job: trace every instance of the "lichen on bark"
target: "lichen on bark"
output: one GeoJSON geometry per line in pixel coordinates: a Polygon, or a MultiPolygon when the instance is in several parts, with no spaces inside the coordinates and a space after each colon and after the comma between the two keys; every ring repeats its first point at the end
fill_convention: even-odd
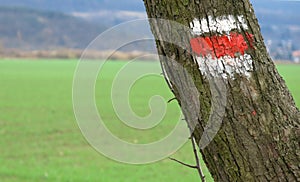
{"type": "MultiPolygon", "coordinates": [[[[251,56],[253,69],[250,79],[237,74],[234,79],[226,79],[227,95],[225,114],[222,120],[222,126],[218,133],[213,140],[205,149],[201,150],[204,160],[213,177],[217,181],[300,181],[300,136],[300,114],[290,93],[283,79],[278,73],[274,64],[268,55],[253,8],[248,0],[171,0],[144,0],[147,13],[149,18],[160,18],[174,21],[189,27],[191,22],[195,19],[206,19],[210,16],[215,17],[230,15],[237,17],[242,15],[246,21],[249,30],[240,29],[245,38],[248,32],[252,34],[254,43],[253,48],[247,52],[251,56]]],[[[199,142],[203,133],[210,115],[212,103],[212,95],[209,80],[199,71],[199,66],[195,60],[195,54],[174,44],[163,41],[159,37],[171,36],[170,38],[180,40],[180,44],[190,48],[190,40],[193,36],[190,30],[178,29],[150,21],[151,28],[156,40],[158,53],[162,55],[161,62],[170,79],[172,90],[181,106],[186,102],[192,102],[197,97],[200,104],[198,117],[194,132],[195,139],[199,142]],[[194,89],[189,88],[190,85],[181,84],[183,88],[177,88],[175,82],[186,81],[186,74],[190,75],[195,86],[194,89]],[[188,72],[178,71],[167,58],[172,58],[188,72]],[[186,89],[184,95],[180,89],[186,89]]],[[[191,112],[187,111],[184,112],[186,119],[190,118],[191,112]]],[[[215,33],[210,31],[203,36],[211,36],[215,33]]],[[[188,120],[187,123],[193,123],[188,120]]]]}

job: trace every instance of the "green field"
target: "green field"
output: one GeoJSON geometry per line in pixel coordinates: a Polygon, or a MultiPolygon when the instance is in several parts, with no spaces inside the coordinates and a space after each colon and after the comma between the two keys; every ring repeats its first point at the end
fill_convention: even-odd
{"type": "MultiPolygon", "coordinates": [[[[77,63],[74,59],[65,61],[57,60],[0,60],[0,181],[114,181],[118,182],[145,181],[199,181],[197,172],[166,159],[151,164],[141,165],[131,165],[116,162],[105,157],[94,150],[84,139],[78,127],[74,116],[72,104],[72,86],[73,76],[77,63]]],[[[120,122],[114,112],[110,99],[110,89],[113,76],[126,63],[113,61],[106,64],[98,79],[96,87],[96,99],[99,112],[104,119],[107,126],[115,135],[126,141],[134,143],[145,143],[154,141],[168,134],[172,129],[178,116],[178,108],[175,102],[169,104],[167,113],[163,122],[153,129],[148,131],[130,129],[120,122]]],[[[149,114],[148,102],[150,97],[157,94],[163,96],[166,101],[173,97],[163,79],[157,76],[149,76],[136,82],[130,94],[130,99],[133,110],[141,116],[149,114]],[[161,86],[153,88],[153,84],[161,86]]],[[[300,78],[297,74],[300,70],[300,66],[290,65],[279,65],[279,69],[292,92],[297,103],[300,104],[300,89],[298,85],[300,78]]],[[[190,143],[188,143],[172,156],[188,163],[195,164],[190,143]]],[[[141,62],[136,65],[136,69],[143,69],[155,66],[159,63],[147,62],[141,62]]],[[[207,170],[203,169],[209,181],[212,181],[207,170]]]]}

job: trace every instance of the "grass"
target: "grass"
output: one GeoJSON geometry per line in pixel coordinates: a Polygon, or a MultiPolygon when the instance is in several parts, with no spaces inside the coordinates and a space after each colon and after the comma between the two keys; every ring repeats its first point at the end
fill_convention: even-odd
{"type": "MultiPolygon", "coordinates": [[[[120,163],[107,158],[95,151],[84,139],[77,125],[72,108],[72,82],[77,61],[45,60],[38,61],[30,60],[0,60],[0,170],[0,181],[111,181],[120,181],[124,182],[139,181],[199,181],[198,175],[196,171],[182,166],[167,159],[155,163],[143,165],[132,165],[120,163]]],[[[148,131],[142,131],[131,129],[120,122],[113,109],[110,99],[110,90],[113,76],[126,63],[116,61],[105,64],[97,81],[95,97],[97,101],[97,106],[100,114],[104,119],[107,126],[116,136],[126,141],[134,143],[145,143],[154,141],[166,135],[171,131],[178,116],[179,109],[175,102],[168,105],[168,111],[162,123],[148,131]]],[[[137,81],[130,92],[130,103],[134,111],[141,116],[149,114],[148,102],[152,95],[161,95],[165,101],[173,97],[161,76],[149,76],[137,81]]],[[[280,65],[279,68],[294,96],[297,103],[300,103],[299,88],[297,84],[300,80],[296,73],[300,70],[300,66],[288,65],[280,65]]],[[[194,160],[190,143],[187,143],[171,157],[193,164],[194,160]]],[[[157,63],[145,62],[136,64],[132,70],[157,67],[157,63]]],[[[212,181],[208,171],[204,169],[208,181],[212,181]]]]}
{"type": "Polygon", "coordinates": [[[288,64],[284,65],[280,64],[282,65],[278,65],[277,68],[282,77],[284,78],[287,84],[289,89],[291,92],[298,107],[300,106],[300,89],[299,85],[300,81],[299,71],[300,69],[300,65],[296,65],[288,64]]]}

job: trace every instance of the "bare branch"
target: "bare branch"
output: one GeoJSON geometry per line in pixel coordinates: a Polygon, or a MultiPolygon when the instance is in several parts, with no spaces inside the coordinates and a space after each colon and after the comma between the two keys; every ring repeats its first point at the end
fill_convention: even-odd
{"type": "Polygon", "coordinates": [[[197,169],[197,166],[190,165],[185,163],[173,158],[169,157],[169,159],[174,161],[180,164],[190,168],[197,169]]]}
{"type": "Polygon", "coordinates": [[[176,97],[171,99],[166,103],[169,103],[173,101],[174,100],[176,100],[176,97]]]}
{"type": "Polygon", "coordinates": [[[202,171],[201,166],[200,164],[198,155],[195,143],[196,143],[194,138],[192,135],[191,138],[190,137],[192,144],[194,153],[196,162],[196,167],[202,182],[205,182],[205,177],[202,171]]]}

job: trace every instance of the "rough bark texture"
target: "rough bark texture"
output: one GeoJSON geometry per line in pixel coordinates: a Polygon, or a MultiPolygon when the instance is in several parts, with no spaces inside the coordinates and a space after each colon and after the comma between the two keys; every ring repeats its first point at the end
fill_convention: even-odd
{"type": "MultiPolygon", "coordinates": [[[[216,17],[224,15],[244,16],[249,28],[247,32],[254,35],[254,48],[248,52],[253,61],[253,71],[249,79],[237,74],[235,79],[226,79],[227,93],[227,100],[226,111],[221,128],[213,140],[201,153],[215,181],[300,181],[300,140],[299,121],[300,115],[291,95],[288,90],[284,81],[278,73],[266,50],[252,6],[248,0],[144,0],[149,18],[161,18],[175,21],[189,27],[194,18],[203,19],[209,16],[216,17]]],[[[198,95],[194,93],[192,86],[184,84],[186,80],[184,71],[179,71],[168,59],[161,57],[161,63],[170,78],[171,88],[181,106],[189,104],[184,102],[193,102],[194,98],[199,99],[200,106],[200,114],[197,118],[197,124],[194,134],[195,138],[199,142],[210,114],[211,100],[211,93],[207,79],[199,72],[199,66],[194,60],[194,55],[178,46],[164,41],[157,40],[157,49],[159,54],[173,59],[185,68],[192,77],[198,95]],[[185,90],[183,95],[176,87],[175,78],[185,90]]],[[[189,40],[192,36],[190,31],[176,28],[150,21],[153,34],[158,39],[167,35],[181,41],[181,45],[190,47],[189,40]]],[[[190,126],[192,112],[183,109],[187,122],[190,126]]],[[[242,33],[247,34],[243,29],[242,33]]]]}

